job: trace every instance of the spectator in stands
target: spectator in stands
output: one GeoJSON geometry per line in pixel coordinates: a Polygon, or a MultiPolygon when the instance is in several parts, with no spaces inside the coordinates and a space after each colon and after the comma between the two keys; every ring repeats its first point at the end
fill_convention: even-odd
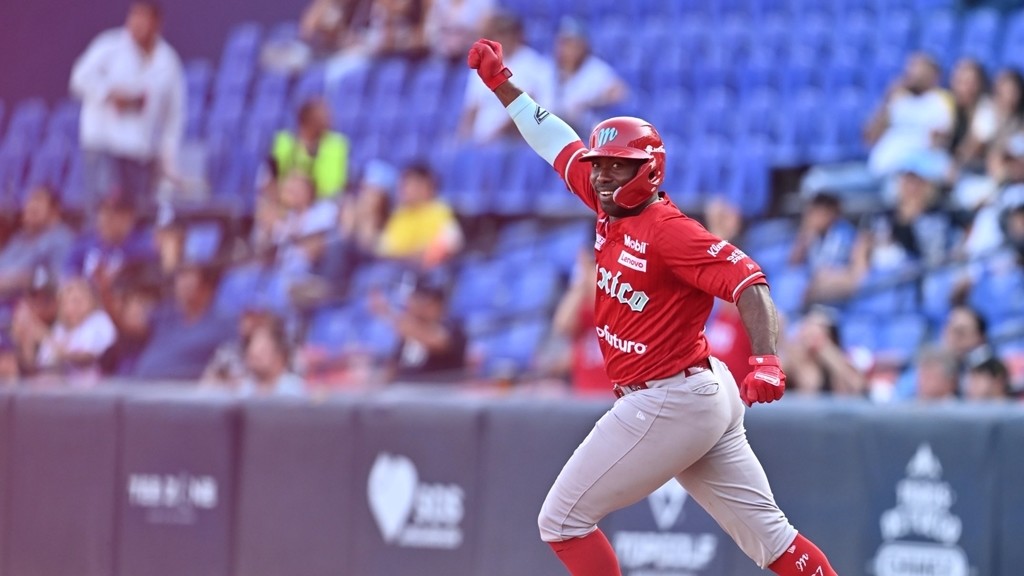
{"type": "Polygon", "coordinates": [[[568,371],[573,392],[607,394],[612,385],[605,371],[603,358],[595,330],[595,285],[597,281],[597,273],[592,249],[587,245],[579,253],[570,284],[558,303],[552,322],[551,331],[561,339],[567,341],[571,351],[565,355],[560,349],[558,355],[568,360],[567,366],[562,367],[549,363],[548,370],[553,372],[568,371]]]}
{"type": "Polygon", "coordinates": [[[461,249],[463,242],[462,232],[451,208],[447,203],[437,197],[437,178],[431,168],[425,164],[413,164],[403,170],[398,186],[398,204],[387,220],[381,235],[377,250],[378,255],[385,258],[404,260],[427,267],[436,266],[461,249]]]}
{"type": "Polygon", "coordinates": [[[157,258],[151,238],[137,228],[136,208],[131,199],[124,195],[117,194],[105,197],[100,204],[96,221],[96,230],[87,234],[76,243],[70,252],[64,273],[73,276],[83,276],[89,279],[98,290],[101,300],[105,305],[109,304],[110,291],[118,278],[127,271],[141,265],[157,262],[157,258]]]}
{"type": "Polygon", "coordinates": [[[835,195],[824,192],[814,195],[806,204],[802,213],[798,235],[790,253],[789,261],[791,265],[806,266],[812,272],[823,269],[843,268],[849,265],[852,249],[857,233],[856,227],[843,217],[841,199],[835,195]]]}
{"type": "Polygon", "coordinates": [[[914,396],[918,402],[933,402],[953,400],[957,398],[958,384],[958,372],[956,360],[950,357],[946,351],[938,347],[929,347],[922,350],[917,359],[916,392],[914,396]]]}
{"type": "Polygon", "coordinates": [[[137,362],[132,377],[148,380],[198,380],[218,345],[232,337],[232,320],[218,316],[213,307],[213,303],[220,275],[214,267],[188,263],[175,274],[173,286],[173,301],[158,313],[153,323],[152,336],[137,362]]]}
{"type": "Polygon", "coordinates": [[[245,349],[245,373],[242,378],[238,390],[245,395],[261,395],[298,396],[305,393],[305,385],[304,380],[292,371],[290,365],[290,346],[280,321],[257,325],[248,339],[245,349]]]}
{"type": "Polygon", "coordinates": [[[1004,400],[1010,398],[1011,392],[1009,372],[1005,364],[996,357],[989,357],[983,361],[970,366],[967,371],[963,388],[965,399],[974,401],[995,400],[1004,400]]]}
{"type": "MultiPolygon", "coordinates": [[[[909,57],[903,75],[891,85],[880,105],[865,127],[864,138],[871,149],[867,165],[856,164],[814,168],[801,183],[801,193],[807,196],[826,190],[846,196],[861,193],[877,194],[886,184],[888,178],[897,174],[910,161],[915,161],[923,157],[941,166],[945,178],[949,167],[949,157],[943,147],[947,143],[954,125],[954,107],[952,97],[940,87],[941,68],[934,59],[924,53],[915,53],[909,57]]],[[[891,192],[887,191],[882,196],[891,202],[891,192]]]]}
{"type": "Polygon", "coordinates": [[[11,322],[11,339],[15,348],[22,374],[30,375],[35,365],[39,344],[57,320],[57,289],[55,276],[42,272],[34,276],[33,281],[26,294],[16,302],[11,322]]]}
{"type": "Polygon", "coordinates": [[[461,63],[471,44],[483,35],[483,27],[485,19],[495,6],[495,0],[432,0],[427,11],[424,29],[427,44],[435,55],[448,60],[457,60],[461,63]]]}
{"type": "Polygon", "coordinates": [[[463,377],[466,366],[467,338],[460,324],[449,316],[444,288],[427,281],[420,280],[408,297],[403,310],[394,310],[380,292],[371,293],[371,309],[374,314],[390,323],[398,335],[400,340],[389,368],[391,381],[453,383],[463,377]]]}
{"type": "Polygon", "coordinates": [[[274,243],[277,248],[277,268],[279,272],[288,276],[297,276],[309,273],[322,256],[328,234],[338,226],[338,203],[331,199],[317,200],[312,182],[303,175],[293,174],[282,183],[280,190],[280,205],[283,212],[273,231],[274,243]]]}
{"type": "Polygon", "coordinates": [[[279,132],[275,138],[271,157],[274,164],[273,172],[281,182],[297,172],[314,182],[317,199],[333,198],[343,192],[347,184],[347,174],[349,154],[349,142],[343,134],[330,130],[331,122],[330,111],[323,99],[315,98],[303,103],[298,112],[298,126],[294,134],[286,131],[279,132]]]}
{"type": "Polygon", "coordinates": [[[1013,158],[1010,138],[1024,129],[1024,76],[1014,69],[1005,69],[997,76],[994,86],[990,113],[977,115],[972,123],[969,140],[965,142],[965,154],[977,155],[978,161],[970,162],[958,157],[961,167],[961,173],[952,196],[956,207],[971,211],[979,211],[980,222],[987,226],[994,213],[980,215],[986,208],[990,208],[1001,186],[1016,174],[1006,169],[1008,160],[1013,158]]]}
{"type": "MultiPolygon", "coordinates": [[[[98,376],[98,359],[115,342],[117,335],[116,328],[110,317],[100,304],[93,288],[85,278],[70,278],[61,284],[58,294],[58,310],[56,324],[39,340],[34,369],[38,372],[56,374],[77,378],[98,376]]],[[[71,384],[81,384],[81,381],[72,381],[71,384]]]]}
{"type": "Polygon", "coordinates": [[[357,0],[312,0],[304,10],[300,19],[299,30],[300,37],[311,49],[314,57],[319,58],[329,56],[342,48],[355,10],[361,2],[357,0]]]}
{"type": "Polygon", "coordinates": [[[332,94],[342,94],[345,88],[337,82],[354,70],[366,67],[374,57],[391,56],[411,58],[418,58],[426,55],[428,51],[424,34],[425,1],[421,0],[371,0],[368,19],[363,26],[356,20],[345,37],[342,50],[327,62],[326,83],[328,92],[332,94]]]}
{"type": "MultiPolygon", "coordinates": [[[[941,341],[937,349],[953,366],[954,393],[959,390],[958,385],[961,379],[966,373],[967,366],[982,363],[995,355],[988,341],[987,323],[978,311],[964,305],[952,307],[942,331],[941,341]]],[[[921,374],[921,360],[915,365],[911,366],[900,376],[893,394],[896,399],[905,399],[913,397],[925,376],[921,374]]]]}
{"type": "Polygon", "coordinates": [[[115,304],[110,311],[112,319],[117,329],[117,338],[113,344],[100,358],[100,366],[104,374],[120,377],[131,375],[143,352],[147,347],[152,334],[152,325],[160,297],[159,283],[142,278],[134,277],[121,283],[114,298],[115,304]]]}
{"type": "MultiPolygon", "coordinates": [[[[484,36],[502,44],[504,53],[504,63],[510,69],[516,70],[516,84],[538,101],[553,101],[555,80],[554,66],[549,60],[524,43],[522,23],[517,16],[503,12],[497,12],[488,18],[484,36]]],[[[460,136],[476,143],[487,143],[511,136],[518,136],[511,119],[503,106],[494,98],[490,89],[486,85],[471,77],[466,85],[463,114],[459,129],[460,136]]]]}
{"type": "Polygon", "coordinates": [[[942,178],[942,168],[929,162],[916,161],[902,169],[897,181],[897,204],[894,209],[869,219],[857,236],[848,267],[820,269],[812,279],[807,298],[812,302],[827,302],[849,297],[859,289],[871,273],[894,275],[907,272],[917,265],[933,266],[946,262],[961,240],[962,232],[959,222],[949,213],[940,208],[937,184],[942,178]]]}
{"type": "Polygon", "coordinates": [[[20,230],[8,240],[0,254],[0,296],[9,296],[19,293],[30,285],[33,275],[39,267],[45,268],[50,275],[60,273],[74,241],[74,233],[61,219],[60,202],[56,192],[44,185],[34,189],[26,196],[22,205],[20,230]]]}
{"type": "Polygon", "coordinates": [[[381,161],[372,161],[367,166],[359,188],[351,202],[342,212],[340,234],[346,240],[359,252],[369,254],[374,252],[379,241],[388,215],[390,211],[399,177],[398,171],[391,165],[381,161]]]}
{"type": "Polygon", "coordinates": [[[89,209],[95,205],[101,196],[116,188],[127,194],[141,214],[152,209],[157,179],[162,176],[177,178],[177,156],[185,125],[186,89],[182,64],[176,52],[160,35],[162,16],[159,4],[146,0],[132,2],[124,27],[100,33],[74,65],[70,83],[72,93],[82,100],[80,143],[84,153],[84,179],[89,209]]]}
{"type": "Polygon", "coordinates": [[[859,372],[844,352],[840,339],[839,328],[833,314],[825,308],[814,308],[800,322],[794,338],[784,340],[783,355],[786,373],[789,379],[787,386],[803,393],[812,394],[829,393],[839,395],[851,395],[860,396],[865,393],[866,383],[864,375],[859,372]]]}
{"type": "Polygon", "coordinates": [[[888,176],[897,173],[907,160],[923,152],[937,151],[937,145],[949,141],[955,122],[955,108],[949,93],[940,87],[942,71],[940,65],[931,57],[922,53],[910,55],[903,77],[890,87],[882,106],[871,119],[866,129],[866,139],[873,146],[869,159],[869,168],[875,176],[888,176]]]}
{"type": "Polygon", "coordinates": [[[950,87],[955,107],[955,120],[948,148],[953,155],[957,166],[960,170],[977,170],[983,166],[985,147],[996,131],[995,106],[988,93],[990,81],[982,64],[973,58],[963,58],[955,66],[952,74],[950,87]]]}
{"type": "Polygon", "coordinates": [[[556,78],[554,97],[550,110],[583,134],[589,131],[593,125],[605,117],[597,109],[622,102],[629,92],[625,84],[609,64],[591,53],[588,34],[582,23],[575,18],[567,17],[560,22],[555,50],[556,78]]]}
{"type": "Polygon", "coordinates": [[[160,271],[169,276],[183,264],[185,257],[185,247],[187,231],[183,222],[172,214],[165,213],[158,217],[153,236],[160,271]]]}
{"type": "Polygon", "coordinates": [[[260,306],[247,306],[239,318],[237,332],[234,338],[224,342],[218,347],[212,358],[203,371],[202,382],[208,385],[238,389],[246,377],[246,352],[249,342],[257,328],[268,326],[272,327],[275,331],[280,329],[281,319],[275,315],[269,310],[260,306]]]}

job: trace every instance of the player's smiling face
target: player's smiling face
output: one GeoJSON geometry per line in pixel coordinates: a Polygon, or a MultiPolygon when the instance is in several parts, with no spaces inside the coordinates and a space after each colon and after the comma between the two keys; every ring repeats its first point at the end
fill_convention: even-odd
{"type": "Polygon", "coordinates": [[[613,193],[634,178],[644,161],[640,160],[610,157],[598,157],[593,159],[590,180],[592,185],[598,193],[598,199],[604,212],[613,217],[621,217],[633,214],[636,210],[628,210],[617,205],[613,200],[613,193]]]}

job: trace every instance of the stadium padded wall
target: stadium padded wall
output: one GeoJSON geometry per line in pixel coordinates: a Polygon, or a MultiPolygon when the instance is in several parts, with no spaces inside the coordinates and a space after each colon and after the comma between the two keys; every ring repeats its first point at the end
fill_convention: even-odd
{"type": "MultiPolygon", "coordinates": [[[[563,575],[563,569],[537,536],[536,517],[545,492],[565,461],[611,400],[468,396],[453,392],[393,389],[312,402],[293,399],[239,399],[207,391],[0,392],[0,576],[203,574],[212,576],[309,575],[563,575]]],[[[775,496],[794,524],[827,552],[839,573],[902,576],[926,573],[1013,576],[1024,559],[1017,540],[1024,529],[1024,466],[1018,452],[1024,437],[1024,414],[1014,406],[894,407],[791,398],[747,411],[748,435],[772,482],[775,496]]],[[[620,556],[624,575],[754,576],[761,573],[681,488],[669,482],[650,497],[608,517],[602,525],[620,556]]]]}

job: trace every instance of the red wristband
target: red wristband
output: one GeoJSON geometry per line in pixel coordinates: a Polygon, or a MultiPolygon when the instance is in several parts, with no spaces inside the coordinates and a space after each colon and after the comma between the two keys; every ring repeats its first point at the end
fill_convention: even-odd
{"type": "Polygon", "coordinates": [[[507,67],[503,67],[501,71],[485,81],[486,86],[492,91],[496,90],[499,86],[508,81],[508,79],[512,76],[512,72],[507,67]]]}

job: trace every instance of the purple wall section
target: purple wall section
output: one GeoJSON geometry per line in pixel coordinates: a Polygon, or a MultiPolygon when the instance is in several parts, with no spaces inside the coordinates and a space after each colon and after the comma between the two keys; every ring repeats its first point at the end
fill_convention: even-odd
{"type": "MultiPolygon", "coordinates": [[[[126,0],[0,0],[0,98],[10,104],[26,97],[41,96],[52,102],[66,97],[68,79],[73,62],[96,34],[105,29],[120,25],[130,3],[126,0]]],[[[198,56],[217,60],[227,32],[233,24],[244,21],[255,21],[269,24],[285,20],[295,20],[305,5],[305,1],[273,0],[164,0],[162,4],[165,14],[165,35],[185,61],[198,56]]]]}

